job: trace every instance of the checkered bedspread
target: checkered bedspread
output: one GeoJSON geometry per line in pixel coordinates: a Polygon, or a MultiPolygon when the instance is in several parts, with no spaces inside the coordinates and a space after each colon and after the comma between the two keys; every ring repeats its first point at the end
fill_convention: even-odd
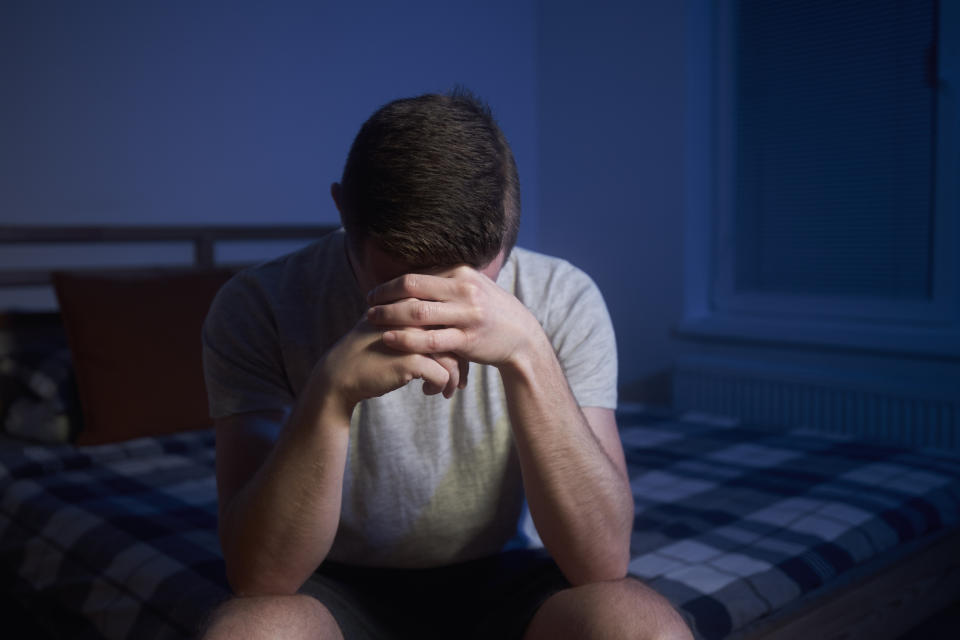
{"type": "MultiPolygon", "coordinates": [[[[701,639],[722,638],[902,543],[960,523],[960,457],[870,445],[803,432],[779,433],[746,428],[727,421],[689,415],[681,417],[624,409],[619,416],[636,504],[631,573],[653,585],[679,607],[701,639]]],[[[0,588],[35,607],[54,631],[70,638],[190,638],[210,608],[228,594],[216,537],[212,434],[205,431],[82,449],[67,447],[29,447],[18,453],[0,452],[0,588]]]]}
{"type": "Polygon", "coordinates": [[[87,448],[29,446],[20,455],[0,451],[0,587],[31,608],[52,637],[87,639],[176,639],[193,637],[207,612],[229,595],[216,534],[216,500],[213,437],[210,430],[87,448]]]}
{"type": "Polygon", "coordinates": [[[691,415],[668,419],[639,412],[621,411],[622,434],[636,504],[630,573],[651,585],[677,605],[701,639],[720,638],[776,611],[797,598],[842,577],[844,573],[910,540],[960,524],[960,457],[936,452],[914,452],[797,430],[787,433],[741,427],[734,421],[691,415]]]}

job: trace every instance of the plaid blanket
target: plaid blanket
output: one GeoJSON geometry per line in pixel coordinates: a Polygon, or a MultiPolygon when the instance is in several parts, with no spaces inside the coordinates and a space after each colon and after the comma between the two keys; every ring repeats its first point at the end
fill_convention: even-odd
{"type": "MultiPolygon", "coordinates": [[[[936,452],[918,452],[861,443],[808,432],[771,432],[705,416],[658,414],[627,407],[618,412],[636,506],[630,573],[654,586],[680,609],[700,639],[722,638],[820,587],[828,587],[849,571],[905,542],[960,523],[960,458],[936,452]]],[[[212,433],[202,431],[96,447],[30,446],[16,452],[0,451],[0,589],[36,609],[53,637],[164,639],[192,637],[211,608],[228,595],[217,539],[212,433]]]]}
{"type": "Polygon", "coordinates": [[[805,594],[838,581],[847,572],[902,544],[934,532],[957,527],[960,520],[960,457],[933,451],[910,451],[800,430],[781,432],[745,427],[735,421],[690,414],[674,418],[622,409],[620,419],[636,508],[629,573],[649,583],[679,608],[699,638],[716,640],[775,612],[805,594]]]}
{"type": "Polygon", "coordinates": [[[216,499],[213,436],[209,430],[85,448],[28,446],[19,453],[0,451],[0,589],[12,595],[32,611],[50,637],[85,639],[176,639],[193,637],[210,609],[230,595],[216,533],[216,499]]]}

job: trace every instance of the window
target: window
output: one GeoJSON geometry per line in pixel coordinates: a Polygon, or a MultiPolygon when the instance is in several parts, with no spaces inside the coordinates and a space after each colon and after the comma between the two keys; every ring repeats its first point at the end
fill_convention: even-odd
{"type": "Polygon", "coordinates": [[[688,141],[688,295],[686,331],[772,337],[845,346],[960,354],[960,318],[958,156],[958,6],[931,0],[745,0],[724,2],[704,0],[691,6],[688,141]]]}

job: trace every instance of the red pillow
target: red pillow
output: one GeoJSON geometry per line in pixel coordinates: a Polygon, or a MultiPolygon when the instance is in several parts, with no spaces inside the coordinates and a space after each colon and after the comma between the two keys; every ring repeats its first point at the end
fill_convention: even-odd
{"type": "Polygon", "coordinates": [[[100,444],[211,426],[202,369],[201,348],[202,324],[215,294],[234,272],[220,269],[207,271],[140,271],[117,273],[54,273],[53,280],[73,360],[84,423],[76,442],[82,445],[100,444]]]}

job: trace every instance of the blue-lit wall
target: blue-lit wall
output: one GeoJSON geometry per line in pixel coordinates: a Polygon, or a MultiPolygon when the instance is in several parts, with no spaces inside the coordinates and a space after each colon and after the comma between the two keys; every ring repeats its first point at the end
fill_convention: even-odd
{"type": "Polygon", "coordinates": [[[493,104],[523,169],[524,197],[533,228],[537,213],[535,62],[535,14],[533,2],[364,1],[340,2],[73,1],[16,0],[0,4],[0,73],[3,79],[0,121],[3,220],[7,222],[172,223],[335,222],[328,184],[337,179],[354,133],[373,110],[389,99],[466,85],[493,104]]]}
{"type": "Polygon", "coordinates": [[[567,257],[592,275],[603,291],[617,330],[622,398],[669,403],[671,381],[668,373],[676,347],[670,334],[682,315],[683,279],[683,177],[685,50],[683,3],[669,1],[625,2],[604,0],[588,4],[576,2],[544,2],[540,11],[538,48],[539,150],[542,212],[538,237],[541,250],[567,257]]]}
{"type": "Polygon", "coordinates": [[[375,108],[392,98],[466,85],[490,102],[513,147],[520,167],[524,212],[520,243],[569,258],[594,276],[607,297],[620,340],[621,381],[628,396],[638,392],[665,398],[672,349],[669,334],[681,312],[683,6],[673,1],[591,3],[518,1],[257,2],[5,0],[0,8],[0,223],[71,224],[296,223],[337,221],[328,193],[358,127],[375,108]]]}

